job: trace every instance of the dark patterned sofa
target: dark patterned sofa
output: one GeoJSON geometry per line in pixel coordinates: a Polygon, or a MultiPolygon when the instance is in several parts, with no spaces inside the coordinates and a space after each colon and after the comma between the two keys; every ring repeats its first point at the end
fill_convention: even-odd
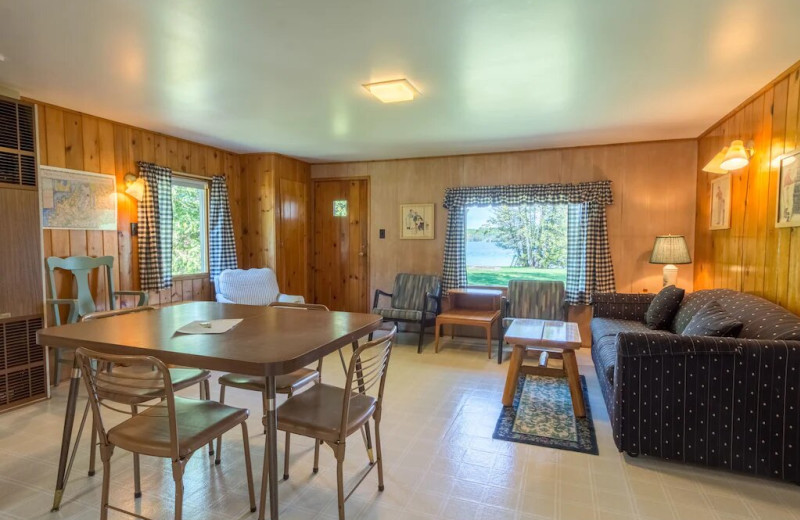
{"type": "Polygon", "coordinates": [[[759,297],[730,290],[715,289],[695,292],[685,297],[669,331],[655,331],[647,328],[643,320],[653,294],[597,294],[593,296],[592,355],[610,418],[617,448],[634,456],[642,454],[763,475],[800,483],[800,317],[759,297]],[[714,300],[745,325],[736,339],[679,335],[702,305],[714,300]]]}

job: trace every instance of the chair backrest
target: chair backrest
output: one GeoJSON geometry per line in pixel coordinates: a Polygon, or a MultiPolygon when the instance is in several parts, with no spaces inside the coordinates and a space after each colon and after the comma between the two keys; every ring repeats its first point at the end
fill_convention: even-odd
{"type": "Polygon", "coordinates": [[[347,435],[347,428],[350,405],[353,399],[367,394],[377,384],[376,407],[376,414],[380,414],[384,392],[386,376],[392,348],[398,327],[393,327],[389,333],[372,341],[366,343],[357,348],[351,357],[347,371],[341,422],[339,431],[340,441],[344,441],[347,435]]]}
{"type": "Polygon", "coordinates": [[[95,312],[82,316],[81,321],[89,321],[123,315],[155,310],[155,307],[151,306],[142,306],[140,307],[136,307],[112,310],[110,311],[105,311],[95,312]]]}
{"type": "Polygon", "coordinates": [[[267,305],[277,300],[280,293],[275,272],[268,268],[258,269],[229,269],[221,272],[216,281],[216,292],[228,300],[238,304],[253,305],[267,305]]]}
{"type": "MultiPolygon", "coordinates": [[[[422,311],[425,305],[426,293],[430,293],[437,297],[441,295],[441,284],[440,277],[436,275],[429,275],[405,273],[401,273],[396,276],[392,293],[391,306],[396,309],[400,309],[422,311]]],[[[427,309],[432,309],[429,301],[427,309]]]]}
{"type": "MultiPolygon", "coordinates": [[[[75,297],[78,301],[77,316],[83,316],[96,311],[96,307],[89,283],[90,272],[96,268],[102,271],[100,275],[105,277],[109,309],[115,309],[113,277],[112,273],[114,256],[91,257],[85,256],[65,257],[48,257],[46,261],[51,294],[51,298],[58,299],[57,289],[55,281],[55,270],[59,269],[71,272],[75,283],[76,291],[75,297]]],[[[56,305],[55,320],[57,325],[61,324],[60,314],[56,305]]]]}
{"type": "MultiPolygon", "coordinates": [[[[160,409],[159,415],[167,417],[170,431],[170,449],[172,460],[178,460],[178,433],[173,390],[169,370],[163,362],[151,356],[122,356],[99,353],[85,348],[78,348],[75,355],[88,393],[89,401],[93,411],[94,423],[101,442],[105,445],[109,444],[106,425],[104,421],[104,410],[110,410],[114,412],[132,416],[134,412],[131,405],[138,406],[137,413],[142,413],[141,407],[149,409],[160,409]],[[108,372],[103,368],[112,365],[124,365],[129,369],[122,372],[108,372]]],[[[114,424],[119,421],[115,417],[114,424]]]]}
{"type": "Polygon", "coordinates": [[[565,292],[564,283],[560,281],[522,280],[510,280],[508,288],[508,302],[507,317],[516,318],[553,320],[563,321],[565,317],[565,292]]]}

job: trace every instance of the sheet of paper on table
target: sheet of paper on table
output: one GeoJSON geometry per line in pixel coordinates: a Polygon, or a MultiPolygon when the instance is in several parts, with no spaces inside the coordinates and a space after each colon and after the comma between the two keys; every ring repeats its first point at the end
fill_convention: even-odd
{"type": "Polygon", "coordinates": [[[177,330],[178,333],[189,334],[218,334],[227,332],[240,323],[243,319],[218,319],[206,321],[199,320],[188,323],[177,330]]]}

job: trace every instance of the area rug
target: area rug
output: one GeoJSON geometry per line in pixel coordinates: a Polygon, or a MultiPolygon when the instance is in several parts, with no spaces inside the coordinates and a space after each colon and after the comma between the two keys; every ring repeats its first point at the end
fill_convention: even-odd
{"type": "Polygon", "coordinates": [[[495,439],[517,442],[597,455],[598,450],[595,432],[590,410],[585,377],[580,376],[586,408],[586,418],[574,418],[571,396],[566,378],[534,375],[528,374],[520,377],[512,406],[503,408],[493,435],[495,439]]]}

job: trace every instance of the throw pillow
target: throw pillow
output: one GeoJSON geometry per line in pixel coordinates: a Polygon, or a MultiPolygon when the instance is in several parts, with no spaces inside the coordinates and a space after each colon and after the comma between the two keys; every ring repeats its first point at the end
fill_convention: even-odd
{"type": "Polygon", "coordinates": [[[736,337],[743,327],[743,323],[733,318],[715,299],[702,307],[692,318],[682,333],[682,335],[726,337],[736,337]]]}
{"type": "Polygon", "coordinates": [[[683,298],[685,291],[674,286],[670,285],[662,289],[653,299],[646,313],[645,320],[648,328],[655,330],[666,330],[670,326],[683,298]]]}

